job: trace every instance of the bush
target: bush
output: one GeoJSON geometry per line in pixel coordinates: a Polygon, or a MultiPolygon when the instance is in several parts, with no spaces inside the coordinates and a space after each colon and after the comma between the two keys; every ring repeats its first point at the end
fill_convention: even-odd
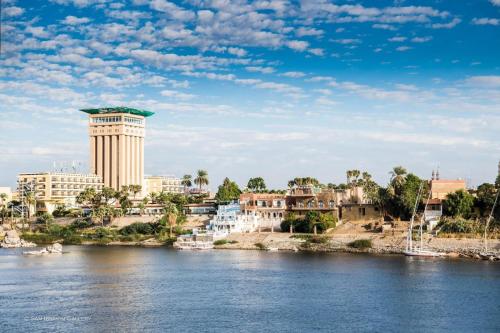
{"type": "MultiPolygon", "coordinates": [[[[441,221],[439,225],[441,228],[441,232],[450,233],[467,233],[480,232],[480,231],[474,220],[468,220],[461,218],[456,218],[454,219],[450,218],[446,218],[441,221]]],[[[480,229],[484,230],[484,227],[480,229]]]]}
{"type": "Polygon", "coordinates": [[[330,241],[329,240],[327,237],[319,236],[314,236],[309,239],[310,244],[311,243],[318,244],[326,244],[330,241]]]}
{"type": "Polygon", "coordinates": [[[219,239],[221,240],[217,240],[212,243],[217,246],[218,245],[224,245],[228,243],[229,243],[227,239],[219,239]]]}
{"type": "Polygon", "coordinates": [[[73,221],[70,225],[70,228],[75,229],[84,229],[92,227],[93,224],[90,218],[80,218],[82,219],[77,219],[73,221]]]}
{"type": "Polygon", "coordinates": [[[259,242],[260,243],[255,243],[254,245],[260,250],[267,250],[267,247],[263,244],[259,242]]]}
{"type": "Polygon", "coordinates": [[[22,238],[26,241],[33,242],[37,244],[51,244],[55,242],[61,238],[56,236],[55,236],[47,234],[48,233],[24,233],[22,234],[22,238]]]}
{"type": "Polygon", "coordinates": [[[49,213],[44,213],[40,215],[39,215],[36,220],[36,223],[41,224],[47,224],[52,223],[54,219],[52,215],[49,213]]]}
{"type": "Polygon", "coordinates": [[[349,243],[348,246],[353,248],[360,249],[364,249],[371,248],[372,246],[372,241],[369,239],[360,239],[349,243]]]}
{"type": "Polygon", "coordinates": [[[143,223],[137,222],[120,229],[119,232],[120,234],[125,236],[133,234],[150,235],[154,234],[158,232],[160,228],[160,225],[156,223],[143,223]]]}
{"type": "Polygon", "coordinates": [[[314,230],[314,226],[316,226],[317,232],[322,233],[326,231],[327,229],[335,227],[337,222],[337,218],[331,213],[322,213],[311,211],[306,214],[304,218],[298,218],[293,214],[289,214],[281,224],[280,227],[283,232],[288,232],[291,224],[293,227],[293,231],[301,233],[312,233],[314,230]]]}

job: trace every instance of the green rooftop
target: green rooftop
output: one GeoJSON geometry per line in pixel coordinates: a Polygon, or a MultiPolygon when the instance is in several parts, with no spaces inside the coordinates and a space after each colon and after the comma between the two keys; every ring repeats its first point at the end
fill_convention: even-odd
{"type": "Polygon", "coordinates": [[[90,114],[106,114],[121,113],[125,113],[147,117],[154,115],[154,112],[143,110],[125,107],[106,107],[102,108],[80,109],[80,111],[90,114]]]}

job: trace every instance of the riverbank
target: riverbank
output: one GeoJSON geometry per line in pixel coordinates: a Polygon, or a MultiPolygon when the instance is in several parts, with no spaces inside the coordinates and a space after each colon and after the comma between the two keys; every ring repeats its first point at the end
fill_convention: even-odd
{"type": "MultiPolygon", "coordinates": [[[[406,236],[402,234],[394,236],[381,234],[361,235],[357,234],[327,235],[320,235],[316,236],[296,234],[292,235],[285,233],[272,233],[235,234],[231,234],[227,239],[229,241],[225,244],[214,246],[218,249],[240,249],[248,250],[263,249],[283,251],[337,252],[360,253],[389,254],[402,254],[405,249],[406,243],[406,236]],[[367,240],[370,245],[369,247],[361,247],[357,246],[356,241],[367,240]]],[[[483,252],[484,248],[483,239],[427,237],[423,242],[425,249],[443,253],[450,257],[458,257],[482,259],[479,254],[483,252]]],[[[500,240],[491,238],[488,242],[489,251],[500,260],[500,240]]]]}

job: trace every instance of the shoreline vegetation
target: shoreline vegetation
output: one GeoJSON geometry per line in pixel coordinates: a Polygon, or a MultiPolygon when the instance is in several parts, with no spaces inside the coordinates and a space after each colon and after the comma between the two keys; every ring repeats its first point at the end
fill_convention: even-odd
{"type": "MultiPolygon", "coordinates": [[[[402,254],[405,248],[405,240],[406,234],[402,232],[396,235],[385,233],[341,234],[329,233],[316,235],[307,233],[269,232],[232,234],[226,239],[219,240],[214,242],[214,249],[261,250],[307,252],[334,252],[380,254],[402,254]]],[[[136,222],[121,228],[112,227],[92,226],[87,221],[77,220],[66,226],[52,224],[39,231],[25,231],[20,235],[24,240],[33,242],[40,246],[58,242],[67,245],[118,246],[161,247],[171,247],[175,241],[178,235],[192,232],[175,226],[170,233],[170,228],[158,222],[152,223],[144,223],[136,222]]],[[[500,251],[494,250],[494,258],[483,258],[480,254],[483,249],[483,240],[479,234],[447,234],[443,234],[438,237],[430,237],[424,240],[427,247],[440,252],[446,253],[446,257],[500,260],[500,251]]],[[[495,249],[500,248],[500,236],[494,233],[488,240],[490,248],[495,249]]]]}

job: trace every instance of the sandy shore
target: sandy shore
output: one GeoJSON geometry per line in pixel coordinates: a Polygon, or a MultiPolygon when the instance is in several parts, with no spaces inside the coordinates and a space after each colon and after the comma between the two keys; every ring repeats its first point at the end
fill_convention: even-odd
{"type": "MultiPolygon", "coordinates": [[[[406,236],[402,234],[393,235],[368,233],[364,234],[344,234],[324,235],[329,240],[323,244],[318,244],[310,243],[305,247],[306,240],[292,237],[289,233],[269,232],[261,232],[263,233],[241,234],[232,234],[228,237],[228,241],[235,241],[236,243],[217,246],[215,248],[228,249],[255,249],[259,248],[255,244],[259,243],[268,248],[287,251],[303,250],[323,252],[360,252],[396,254],[401,254],[405,250],[406,242],[406,236]],[[371,239],[373,248],[364,250],[355,249],[347,245],[358,239],[371,239]]],[[[444,238],[432,237],[427,237],[423,242],[425,249],[446,253],[450,256],[474,257],[483,251],[483,239],[444,238]]],[[[488,240],[489,250],[500,257],[500,240],[488,240]]]]}

